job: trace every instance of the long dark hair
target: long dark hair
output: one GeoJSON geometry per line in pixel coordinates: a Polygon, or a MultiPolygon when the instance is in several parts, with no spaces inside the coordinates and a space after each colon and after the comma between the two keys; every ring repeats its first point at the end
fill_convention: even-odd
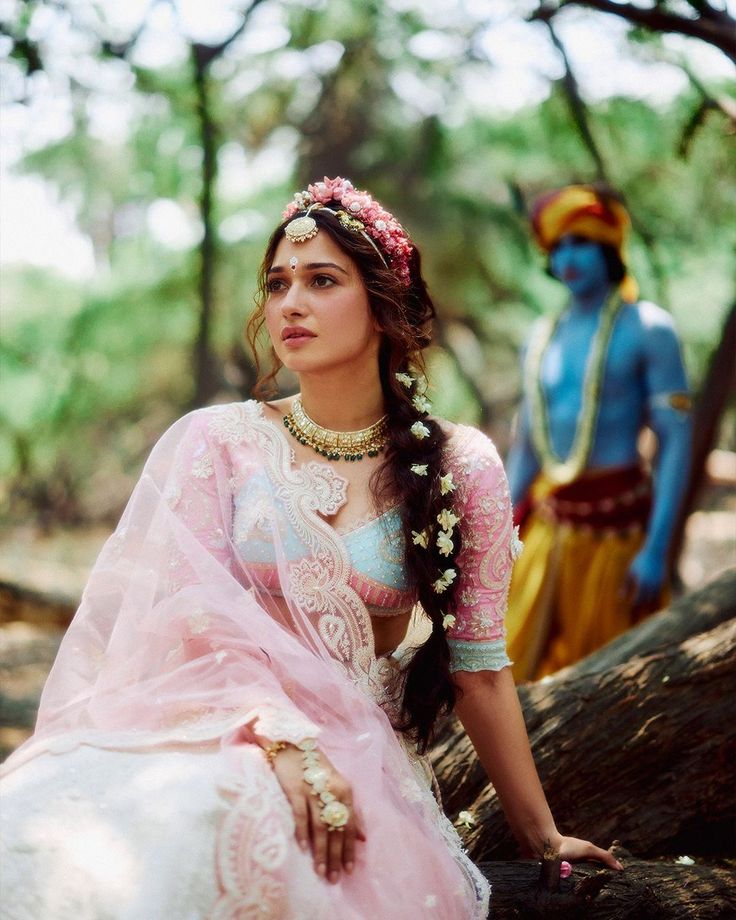
{"type": "MultiPolygon", "coordinates": [[[[433,537],[426,548],[414,543],[412,535],[431,527],[437,533],[437,517],[449,503],[440,490],[440,477],[447,472],[443,465],[447,435],[440,425],[415,406],[413,399],[421,394],[424,365],[422,351],[431,342],[431,325],[436,311],[422,275],[420,253],[414,246],[409,257],[410,281],[408,287],[382,260],[372,245],[359,233],[345,228],[329,209],[341,209],[337,201],[309,213],[356,265],[366,286],[372,311],[383,333],[379,354],[379,373],[389,425],[389,438],[383,461],[370,482],[376,504],[381,507],[389,501],[398,502],[405,545],[405,561],[410,583],[422,608],[431,621],[431,635],[414,653],[405,670],[398,728],[412,738],[423,753],[431,742],[438,717],[454,708],[457,691],[450,672],[450,653],[443,621],[452,604],[454,584],[439,594],[432,588],[442,571],[453,566],[461,547],[461,535],[456,528],[453,534],[453,549],[448,556],[441,555],[433,537]],[[421,440],[412,435],[410,427],[419,420],[429,429],[429,436],[421,440]],[[396,378],[397,373],[408,374],[415,380],[409,389],[396,378]],[[410,470],[413,464],[427,465],[427,476],[420,476],[410,470]]],[[[272,367],[262,374],[255,342],[264,323],[264,308],[268,296],[267,275],[288,220],[279,225],[270,238],[260,270],[255,312],[248,323],[247,336],[256,357],[258,377],[255,394],[262,397],[273,395],[280,362],[271,348],[272,367]]]]}

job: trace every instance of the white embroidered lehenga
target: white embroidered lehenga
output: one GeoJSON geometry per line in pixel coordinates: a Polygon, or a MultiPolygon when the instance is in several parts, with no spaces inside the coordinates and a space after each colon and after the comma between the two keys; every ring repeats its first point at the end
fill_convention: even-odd
{"type": "MultiPolygon", "coordinates": [[[[36,732],[4,765],[2,785],[3,920],[184,920],[249,918],[371,920],[487,917],[489,889],[434,799],[429,768],[390,727],[401,668],[397,656],[374,656],[370,615],[391,615],[413,607],[404,574],[400,522],[395,508],[341,535],[328,522],[348,500],[347,483],[327,462],[295,464],[288,436],[255,401],[195,411],[173,425],[154,449],[118,527],[97,562],[43,693],[36,732]],[[290,808],[253,731],[268,739],[296,742],[312,736],[350,783],[369,838],[358,846],[356,870],[333,886],[314,874],[311,855],[296,846],[290,808]]],[[[449,633],[455,669],[467,670],[506,666],[503,621],[511,564],[511,512],[505,477],[495,449],[480,432],[459,426],[450,439],[447,460],[459,489],[453,505],[461,511],[464,543],[455,623],[449,633]]]]}

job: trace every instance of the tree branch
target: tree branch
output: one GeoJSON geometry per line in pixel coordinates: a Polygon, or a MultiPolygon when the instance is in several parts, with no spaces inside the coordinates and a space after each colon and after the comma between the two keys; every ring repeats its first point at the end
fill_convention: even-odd
{"type": "Polygon", "coordinates": [[[597,146],[590,127],[586,106],[581,96],[577,82],[564,46],[557,34],[552,24],[552,15],[546,16],[541,15],[537,18],[542,19],[549,30],[552,42],[562,58],[565,70],[562,84],[567,96],[573,120],[587,149],[595,162],[597,179],[608,182],[607,173],[603,158],[597,146]]]}
{"type": "Polygon", "coordinates": [[[704,9],[697,19],[681,16],[664,9],[658,4],[653,7],[640,7],[630,3],[621,3],[614,0],[560,0],[555,4],[544,2],[540,10],[531,15],[531,19],[542,19],[564,7],[573,6],[583,7],[623,18],[630,22],[656,32],[675,33],[699,39],[718,48],[730,59],[736,62],[736,20],[728,13],[709,6],[707,14],[704,9]]]}
{"type": "Polygon", "coordinates": [[[712,110],[721,112],[729,122],[727,133],[736,133],[736,101],[723,94],[714,97],[684,61],[677,61],[678,65],[686,74],[691,84],[701,96],[702,100],[684,128],[678,146],[678,156],[687,157],[691,143],[698,129],[703,123],[708,112],[712,110]]]}
{"type": "Polygon", "coordinates": [[[237,29],[226,39],[216,45],[208,45],[197,43],[192,43],[192,51],[199,66],[205,69],[210,65],[212,61],[220,57],[227,49],[243,32],[251,16],[256,9],[265,0],[252,0],[251,4],[242,14],[243,18],[237,29]]]}

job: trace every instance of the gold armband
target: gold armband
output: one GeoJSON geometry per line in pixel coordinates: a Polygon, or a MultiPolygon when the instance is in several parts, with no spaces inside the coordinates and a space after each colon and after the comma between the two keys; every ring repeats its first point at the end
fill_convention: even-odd
{"type": "Polygon", "coordinates": [[[651,397],[649,401],[649,405],[651,409],[672,409],[683,414],[689,413],[692,408],[692,398],[685,392],[679,391],[677,392],[666,392],[657,394],[651,397]]]}

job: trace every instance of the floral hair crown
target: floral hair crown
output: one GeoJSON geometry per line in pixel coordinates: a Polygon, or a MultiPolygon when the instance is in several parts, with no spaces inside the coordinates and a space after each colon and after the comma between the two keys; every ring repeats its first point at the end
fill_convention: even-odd
{"type": "Polygon", "coordinates": [[[296,193],[282,215],[285,220],[291,218],[300,211],[307,211],[306,215],[291,222],[285,229],[286,236],[295,242],[305,241],[318,233],[316,222],[308,215],[311,210],[323,207],[333,213],[344,227],[362,235],[368,240],[386,265],[391,267],[406,286],[410,283],[409,259],[413,246],[405,230],[398,221],[366,192],[355,189],[349,180],[338,177],[331,179],[325,177],[323,181],[308,185],[307,190],[296,193]],[[335,202],[342,206],[338,211],[325,206],[335,202]]]}

